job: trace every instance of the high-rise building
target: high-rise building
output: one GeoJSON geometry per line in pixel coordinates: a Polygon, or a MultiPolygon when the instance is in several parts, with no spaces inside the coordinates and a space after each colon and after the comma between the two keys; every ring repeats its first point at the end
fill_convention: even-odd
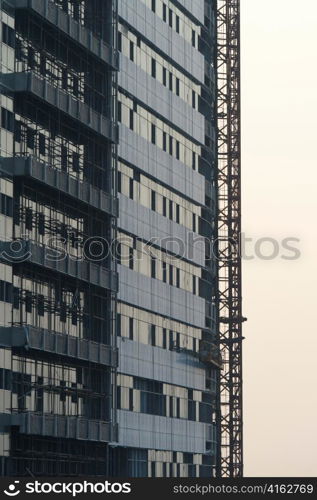
{"type": "Polygon", "coordinates": [[[217,0],[7,0],[0,0],[1,65],[0,208],[0,454],[3,475],[96,475],[142,477],[211,477],[219,474],[221,438],[218,264],[212,248],[217,235],[217,0]]]}

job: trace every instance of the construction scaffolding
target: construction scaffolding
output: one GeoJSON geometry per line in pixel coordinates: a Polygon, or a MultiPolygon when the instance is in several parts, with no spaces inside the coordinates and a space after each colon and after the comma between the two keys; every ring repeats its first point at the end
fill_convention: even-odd
{"type": "Polygon", "coordinates": [[[241,477],[243,473],[243,432],[242,409],[242,324],[244,320],[242,313],[240,236],[241,232],[241,166],[240,135],[240,0],[217,0],[217,84],[218,158],[217,188],[218,192],[218,272],[219,286],[218,297],[220,332],[220,347],[223,367],[220,373],[220,393],[219,404],[220,420],[219,439],[220,443],[218,475],[224,477],[241,477]]]}

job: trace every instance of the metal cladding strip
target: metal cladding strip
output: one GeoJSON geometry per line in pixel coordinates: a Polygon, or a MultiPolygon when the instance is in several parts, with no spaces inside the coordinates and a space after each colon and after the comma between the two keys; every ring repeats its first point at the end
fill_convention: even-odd
{"type": "Polygon", "coordinates": [[[92,263],[88,261],[78,261],[74,260],[68,255],[58,255],[58,250],[29,241],[23,240],[15,240],[10,242],[4,241],[0,241],[0,260],[11,264],[15,264],[25,262],[29,262],[62,274],[67,275],[73,278],[88,282],[96,286],[116,292],[118,289],[118,277],[117,273],[101,266],[92,263]]]}
{"type": "Polygon", "coordinates": [[[25,412],[21,413],[0,413],[0,430],[3,431],[12,426],[18,426],[21,434],[46,436],[69,439],[76,439],[85,441],[106,442],[114,441],[117,435],[117,425],[109,422],[94,420],[90,420],[80,417],[45,414],[41,415],[30,412],[25,412]]]}
{"type": "Polygon", "coordinates": [[[118,349],[112,347],[108,345],[99,343],[84,339],[82,339],[68,335],[31,326],[18,327],[0,327],[0,347],[23,347],[27,350],[36,350],[71,358],[96,364],[114,367],[118,366],[118,349]]]}

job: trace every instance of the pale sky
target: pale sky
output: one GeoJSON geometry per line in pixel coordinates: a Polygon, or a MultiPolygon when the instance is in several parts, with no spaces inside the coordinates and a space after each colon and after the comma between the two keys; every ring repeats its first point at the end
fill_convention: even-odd
{"type": "Polygon", "coordinates": [[[296,261],[286,261],[279,258],[272,261],[255,260],[244,262],[244,314],[249,319],[245,325],[244,364],[245,476],[317,476],[317,299],[316,292],[317,270],[317,142],[316,138],[317,102],[317,0],[241,0],[242,16],[242,56],[243,166],[243,231],[251,238],[274,237],[279,241],[290,236],[300,238],[301,258],[296,261]]]}

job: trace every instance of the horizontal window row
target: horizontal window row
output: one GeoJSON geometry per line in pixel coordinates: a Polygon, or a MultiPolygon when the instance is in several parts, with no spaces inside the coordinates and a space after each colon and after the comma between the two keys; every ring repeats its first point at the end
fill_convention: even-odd
{"type": "MultiPolygon", "coordinates": [[[[25,313],[30,313],[33,318],[37,315],[47,319],[47,328],[49,330],[50,316],[54,316],[54,324],[58,322],[74,326],[82,324],[83,328],[88,328],[91,326],[97,331],[106,326],[106,314],[99,311],[101,302],[101,299],[97,300],[93,307],[94,311],[89,314],[78,302],[78,298],[75,294],[71,303],[61,300],[56,301],[46,297],[42,294],[37,295],[27,290],[21,290],[14,286],[12,290],[12,285],[8,283],[5,289],[0,289],[0,300],[4,300],[13,304],[13,308],[19,310],[24,306],[25,313]],[[3,299],[1,299],[1,294],[3,294],[3,299]]],[[[36,324],[30,319],[27,324],[36,324]]],[[[108,306],[105,300],[103,306],[108,306]]],[[[44,322],[40,327],[45,327],[44,322]]]]}
{"type": "Polygon", "coordinates": [[[148,459],[150,462],[154,462],[158,463],[163,462],[169,462],[173,464],[194,464],[201,465],[203,461],[203,454],[197,454],[185,452],[181,452],[160,450],[148,450],[148,459]]]}
{"type": "Polygon", "coordinates": [[[176,268],[182,271],[187,272],[199,278],[203,277],[201,267],[173,255],[151,245],[135,237],[119,232],[117,238],[118,244],[121,244],[121,252],[118,252],[119,256],[123,261],[128,260],[130,255],[129,248],[133,249],[134,259],[136,261],[138,260],[143,261],[148,255],[150,264],[152,258],[167,264],[171,264],[176,268]]]}
{"type": "Polygon", "coordinates": [[[108,312],[109,301],[107,295],[101,295],[95,291],[82,287],[67,286],[58,280],[43,280],[41,275],[32,277],[14,275],[12,290],[13,315],[12,320],[15,325],[25,324],[84,339],[109,344],[109,324],[110,320],[108,312]]]}
{"type": "Polygon", "coordinates": [[[84,59],[83,60],[74,53],[72,62],[69,58],[64,61],[64,50],[61,58],[57,59],[56,56],[43,49],[43,46],[38,46],[31,44],[30,40],[26,40],[19,34],[16,40],[15,45],[16,60],[15,67],[15,72],[23,72],[31,70],[54,86],[64,91],[69,95],[85,103],[102,114],[106,114],[110,111],[107,93],[107,73],[101,71],[97,71],[95,67],[84,59]]]}
{"type": "MultiPolygon", "coordinates": [[[[191,464],[160,462],[152,461],[148,463],[148,477],[156,478],[163,477],[182,477],[186,478],[191,477],[201,477],[200,466],[191,464]]],[[[207,474],[206,472],[206,477],[211,477],[211,473],[209,469],[207,474]]]]}
{"type": "Polygon", "coordinates": [[[198,47],[198,38],[200,34],[201,30],[199,26],[192,22],[186,14],[175,6],[170,0],[142,0],[145,5],[149,8],[155,13],[166,23],[174,30],[189,42],[194,47],[198,47]]]}
{"type": "Polygon", "coordinates": [[[12,409],[25,410],[41,413],[49,413],[63,415],[81,416],[87,418],[105,420],[109,420],[109,394],[110,380],[107,371],[91,368],[78,368],[41,361],[24,360],[15,357],[13,361],[13,371],[8,374],[6,380],[8,387],[12,392],[12,409]]]}
{"type": "MultiPolygon", "coordinates": [[[[177,351],[181,349],[181,335],[179,332],[175,332],[171,330],[168,331],[166,328],[160,329],[154,325],[148,325],[148,331],[146,336],[148,340],[147,344],[154,346],[156,346],[173,351],[175,350],[177,351]]],[[[134,326],[136,322],[133,318],[129,318],[128,325],[128,338],[131,340],[136,340],[136,338],[140,336],[139,331],[137,335],[134,326]]],[[[117,313],[117,332],[118,336],[122,336],[122,322],[121,314],[117,313]]],[[[198,351],[199,342],[194,338],[192,339],[193,345],[193,351],[196,352],[198,351]]]]}
{"type": "Polygon", "coordinates": [[[118,384],[117,389],[117,403],[118,409],[122,409],[142,413],[201,422],[212,423],[213,413],[215,408],[214,401],[210,395],[203,393],[200,402],[189,398],[193,391],[182,388],[174,387],[174,395],[168,395],[164,394],[164,383],[156,381],[134,377],[132,387],[128,387],[118,384]],[[182,395],[176,397],[177,388],[182,395]]]}
{"type": "Polygon", "coordinates": [[[109,33],[108,24],[111,25],[112,4],[104,0],[99,0],[95,1],[89,0],[51,0],[57,5],[67,14],[80,24],[93,32],[96,37],[108,41],[109,33]]]}
{"type": "Polygon", "coordinates": [[[138,449],[128,448],[126,454],[128,466],[128,473],[129,477],[203,477],[212,478],[212,471],[211,466],[214,462],[214,457],[210,454],[197,454],[168,451],[138,449]]]}
{"type": "Polygon", "coordinates": [[[188,201],[152,180],[120,162],[118,163],[118,192],[126,196],[140,204],[173,221],[186,227],[194,232],[199,232],[199,220],[201,212],[201,208],[188,201]]]}
{"type": "Polygon", "coordinates": [[[195,352],[199,352],[199,343],[202,338],[202,330],[197,328],[186,325],[143,310],[132,307],[122,303],[118,303],[117,330],[117,335],[147,345],[153,345],[165,349],[173,350],[179,348],[195,352]]]}
{"type": "Polygon", "coordinates": [[[100,246],[97,253],[97,245],[91,244],[91,238],[104,238],[103,255],[103,259],[99,259],[104,264],[108,257],[107,245],[108,227],[108,221],[106,217],[98,216],[97,214],[89,215],[87,211],[74,210],[74,208],[66,203],[58,203],[56,200],[41,194],[38,190],[31,188],[25,186],[23,195],[16,198],[16,202],[14,206],[14,220],[15,238],[25,238],[29,240],[35,241],[50,248],[54,248],[75,258],[90,258],[94,259],[94,251],[100,258],[100,246]]]}
{"type": "Polygon", "coordinates": [[[165,59],[151,48],[142,40],[131,32],[126,27],[121,25],[119,34],[118,43],[119,50],[145,72],[157,80],[172,92],[183,100],[195,109],[198,109],[198,100],[201,92],[201,88],[165,59]]]}
{"type": "Polygon", "coordinates": [[[119,92],[118,115],[118,121],[137,134],[194,170],[198,170],[198,163],[201,152],[201,147],[196,144],[158,118],[154,115],[125,95],[119,92]]]}
{"type": "MultiPolygon", "coordinates": [[[[84,234],[84,229],[89,230],[87,223],[88,219],[88,214],[79,212],[75,214],[72,208],[67,205],[60,204],[60,206],[49,198],[41,195],[41,193],[25,187],[24,191],[24,195],[16,199],[14,210],[15,238],[26,238],[44,245],[62,250],[72,256],[78,257],[82,256],[84,243],[90,237],[89,233],[84,234]]],[[[95,236],[101,236],[107,232],[107,225],[106,220],[99,220],[96,216],[91,218],[91,222],[94,227],[94,232],[91,228],[91,232],[95,236]]]]}
{"type": "Polygon", "coordinates": [[[43,317],[47,314],[54,314],[58,315],[61,322],[66,323],[68,317],[70,317],[72,325],[77,325],[78,321],[84,319],[84,311],[77,302],[79,299],[74,295],[71,303],[62,300],[60,301],[53,301],[41,294],[32,294],[32,292],[27,290],[21,290],[14,286],[12,297],[13,309],[20,309],[21,305],[24,304],[25,312],[30,313],[36,311],[38,315],[43,317]]]}
{"type": "MultiPolygon", "coordinates": [[[[14,130],[14,138],[17,143],[23,143],[28,151],[28,153],[33,153],[41,160],[45,161],[47,157],[51,156],[52,153],[50,149],[51,147],[50,138],[43,133],[37,131],[37,130],[27,126],[20,121],[16,120],[14,130]]],[[[57,164],[59,164],[61,171],[72,174],[81,172],[84,170],[82,148],[75,147],[75,149],[71,149],[70,145],[65,142],[60,144],[59,151],[55,150],[57,164]]],[[[16,150],[20,149],[18,146],[16,150]]]]}
{"type": "Polygon", "coordinates": [[[152,278],[160,280],[168,284],[192,293],[199,296],[199,280],[201,277],[201,268],[188,263],[150,246],[140,240],[136,240],[128,236],[121,233],[118,237],[117,253],[118,263],[130,268],[130,269],[152,278]]]}
{"type": "MultiPolygon", "coordinates": [[[[15,155],[22,156],[32,155],[39,160],[80,180],[86,180],[101,189],[106,189],[109,184],[108,153],[109,150],[107,142],[97,140],[89,134],[84,134],[82,130],[78,134],[78,130],[69,128],[68,125],[61,123],[48,114],[44,114],[43,109],[37,108],[34,112],[38,111],[38,115],[41,119],[37,123],[16,112],[11,129],[14,134],[14,151],[15,155]]],[[[32,114],[31,104],[27,112],[32,114]]]]}
{"type": "Polygon", "coordinates": [[[62,67],[57,64],[56,59],[50,58],[47,54],[39,53],[33,47],[28,45],[22,39],[17,39],[16,44],[17,72],[22,72],[30,69],[43,76],[51,83],[55,84],[75,97],[84,100],[84,84],[82,75],[75,74],[70,72],[68,67],[62,67]]]}
{"type": "MultiPolygon", "coordinates": [[[[39,212],[31,207],[26,207],[22,205],[16,205],[14,213],[14,223],[21,226],[21,232],[16,228],[16,237],[21,233],[21,236],[24,235],[33,240],[52,245],[53,241],[49,239],[41,238],[41,236],[48,235],[54,235],[54,242],[64,244],[70,243],[73,249],[79,248],[82,244],[84,236],[81,230],[79,228],[83,225],[75,221],[73,226],[70,225],[71,218],[66,216],[62,217],[63,214],[58,213],[57,211],[50,214],[48,209],[45,210],[46,207],[41,207],[42,211],[39,212]],[[34,232],[34,237],[30,234],[34,232]]],[[[73,253],[70,249],[69,253],[73,253]]]]}
{"type": "MultiPolygon", "coordinates": [[[[15,141],[19,143],[24,142],[28,150],[32,150],[40,159],[44,159],[49,153],[50,144],[49,137],[43,133],[37,131],[37,130],[27,126],[22,121],[15,120],[14,135],[15,141]]],[[[74,172],[79,172],[82,168],[82,159],[79,150],[71,150],[65,145],[61,145],[59,157],[60,161],[61,170],[66,172],[70,169],[74,172]]]]}
{"type": "Polygon", "coordinates": [[[117,382],[119,386],[142,390],[148,392],[177,397],[181,399],[187,399],[199,402],[205,402],[209,404],[213,404],[213,396],[209,393],[204,391],[192,389],[151,379],[139,377],[135,377],[128,375],[118,373],[117,378],[117,382]]]}
{"type": "MultiPolygon", "coordinates": [[[[204,454],[197,454],[168,451],[139,449],[128,448],[126,454],[128,466],[129,476],[138,477],[204,477],[209,478],[213,476],[213,472],[211,467],[214,463],[214,457],[212,453],[204,454]]],[[[206,442],[206,450],[211,450],[208,442],[206,442]]]]}
{"type": "MultiPolygon", "coordinates": [[[[24,378],[25,383],[36,382],[38,378],[43,378],[45,382],[54,386],[70,386],[75,383],[78,387],[83,385],[89,374],[87,369],[79,366],[72,366],[59,362],[50,360],[50,361],[40,359],[35,362],[34,360],[27,358],[24,359],[14,355],[12,358],[12,369],[14,373],[19,373],[21,377],[21,382],[24,378]]],[[[98,380],[99,369],[93,367],[92,372],[92,379],[91,384],[96,387],[104,382],[98,380]]]]}

